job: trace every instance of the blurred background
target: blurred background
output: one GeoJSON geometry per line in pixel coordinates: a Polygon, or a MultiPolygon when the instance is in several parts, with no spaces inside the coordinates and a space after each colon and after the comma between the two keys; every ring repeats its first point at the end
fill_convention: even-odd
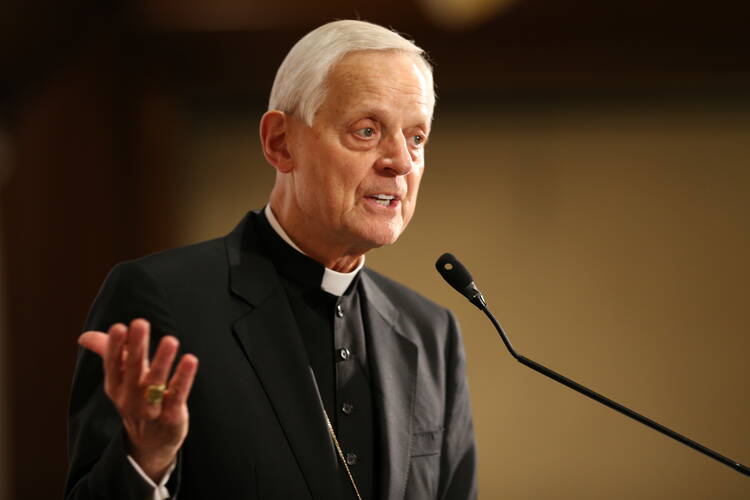
{"type": "Polygon", "coordinates": [[[454,310],[463,325],[480,459],[480,499],[748,499],[750,479],[514,363],[483,316],[443,283],[432,266],[437,255],[451,250],[467,265],[520,352],[742,463],[750,464],[748,334],[750,147],[750,7],[744,1],[612,0],[347,0],[254,2],[230,0],[178,1],[4,0],[0,10],[0,499],[60,499],[66,468],[66,407],[79,333],[88,308],[108,270],[119,260],[226,234],[248,210],[264,205],[274,176],[258,147],[257,128],[277,66],[296,40],[315,26],[339,18],[360,18],[393,27],[415,39],[433,58],[439,98],[417,215],[397,245],[371,252],[367,263],[454,310]]]}

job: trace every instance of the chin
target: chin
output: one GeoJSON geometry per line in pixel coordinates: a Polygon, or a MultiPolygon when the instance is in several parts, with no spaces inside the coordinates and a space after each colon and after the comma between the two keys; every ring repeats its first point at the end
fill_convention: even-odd
{"type": "Polygon", "coordinates": [[[374,231],[368,231],[366,238],[372,245],[375,248],[395,243],[403,231],[403,226],[394,227],[389,225],[388,227],[380,228],[374,231]]]}

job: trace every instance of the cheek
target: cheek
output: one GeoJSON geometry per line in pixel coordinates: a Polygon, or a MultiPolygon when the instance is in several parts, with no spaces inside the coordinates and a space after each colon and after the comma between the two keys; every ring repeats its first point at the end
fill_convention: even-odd
{"type": "Polygon", "coordinates": [[[336,156],[328,157],[329,162],[320,164],[322,170],[316,178],[310,179],[310,181],[321,197],[326,198],[320,201],[325,204],[328,210],[338,213],[345,213],[353,209],[357,204],[358,198],[362,195],[363,185],[363,179],[357,166],[356,158],[348,158],[340,153],[336,156]]]}
{"type": "Polygon", "coordinates": [[[417,195],[420,185],[423,173],[424,166],[420,165],[420,166],[414,168],[407,178],[409,198],[413,203],[416,199],[417,195]]]}
{"type": "Polygon", "coordinates": [[[331,168],[333,180],[341,191],[343,195],[349,198],[356,198],[364,194],[364,190],[374,182],[372,178],[375,174],[372,166],[377,160],[377,156],[364,154],[353,154],[350,152],[343,152],[338,155],[336,163],[331,168]]]}

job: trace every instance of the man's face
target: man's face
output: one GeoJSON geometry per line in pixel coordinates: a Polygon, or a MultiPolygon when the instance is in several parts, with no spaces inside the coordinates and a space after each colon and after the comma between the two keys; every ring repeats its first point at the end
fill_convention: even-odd
{"type": "Polygon", "coordinates": [[[432,92],[417,62],[411,57],[396,51],[368,51],[349,54],[333,68],[328,80],[328,93],[315,117],[312,128],[293,118],[287,132],[287,142],[294,166],[290,180],[293,199],[308,226],[304,231],[322,235],[335,247],[363,253],[373,248],[394,242],[405,228],[414,213],[419,185],[424,169],[424,148],[429,131],[434,100],[432,92]]]}

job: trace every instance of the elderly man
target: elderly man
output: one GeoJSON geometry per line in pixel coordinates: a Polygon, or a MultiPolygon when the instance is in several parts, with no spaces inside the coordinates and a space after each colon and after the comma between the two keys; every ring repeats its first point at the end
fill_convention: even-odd
{"type": "Polygon", "coordinates": [[[65,496],[69,499],[319,499],[468,499],[476,497],[474,440],[460,335],[451,312],[363,266],[367,251],[395,241],[413,216],[435,101],[431,70],[421,49],[392,31],[361,21],[337,21],[313,30],[294,46],[278,70],[268,108],[260,122],[260,137],[265,157],[278,173],[266,209],[249,213],[229,236],[120,264],[111,271],[92,308],[81,343],[70,410],[70,468],[65,496]],[[169,378],[179,348],[191,354],[183,354],[169,378]]]}

